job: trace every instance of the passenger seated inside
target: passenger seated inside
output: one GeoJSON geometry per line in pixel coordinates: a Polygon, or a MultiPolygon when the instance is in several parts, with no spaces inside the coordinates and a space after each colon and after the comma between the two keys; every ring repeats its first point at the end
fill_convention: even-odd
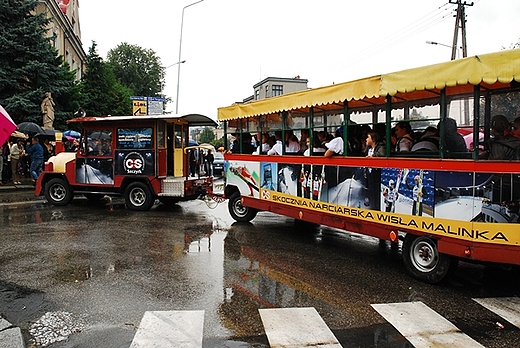
{"type": "Polygon", "coordinates": [[[490,150],[488,159],[493,160],[509,160],[520,159],[520,138],[515,137],[513,133],[510,130],[510,124],[507,118],[503,115],[495,115],[491,120],[491,129],[493,137],[490,142],[490,150]]]}
{"type": "Polygon", "coordinates": [[[394,128],[397,139],[395,150],[396,153],[403,152],[411,151],[414,142],[413,139],[411,126],[409,122],[405,122],[401,121],[396,124],[394,128]]]}
{"type": "Polygon", "coordinates": [[[262,134],[261,140],[261,144],[258,148],[258,149],[260,152],[260,154],[267,154],[267,152],[271,149],[274,144],[270,144],[269,137],[270,139],[269,133],[265,132],[263,133],[262,134]]]}
{"type": "Polygon", "coordinates": [[[512,126],[511,132],[514,137],[519,138],[520,138],[520,117],[518,117],[513,121],[512,126]]]}
{"type": "Polygon", "coordinates": [[[440,138],[436,127],[428,126],[418,140],[412,148],[411,151],[432,152],[439,152],[439,144],[440,138]]]}
{"type": "Polygon", "coordinates": [[[456,121],[452,118],[447,118],[443,121],[441,120],[438,124],[438,129],[441,133],[441,127],[444,127],[444,148],[446,151],[448,157],[464,157],[468,152],[465,141],[463,137],[457,130],[457,125],[456,121]]]}
{"type": "MultiPolygon", "coordinates": [[[[320,140],[317,134],[317,132],[315,132],[313,136],[313,140],[312,153],[313,156],[323,156],[326,150],[321,144],[320,140]]],[[[306,141],[307,143],[307,148],[303,154],[305,156],[310,156],[311,154],[310,140],[308,137],[306,141]]]]}
{"type": "Polygon", "coordinates": [[[241,134],[237,132],[232,134],[235,138],[235,139],[232,145],[231,152],[231,153],[235,154],[239,153],[246,154],[252,154],[256,151],[256,146],[253,145],[252,141],[252,137],[251,133],[246,132],[241,134]]]}
{"type": "Polygon", "coordinates": [[[286,154],[297,154],[300,150],[300,146],[298,138],[295,136],[293,131],[292,130],[288,130],[286,131],[285,132],[286,154]]]}
{"type": "Polygon", "coordinates": [[[272,147],[267,153],[267,155],[282,155],[283,150],[282,137],[282,132],[280,131],[275,131],[275,137],[276,141],[274,145],[272,147]]]}
{"type": "Polygon", "coordinates": [[[309,138],[309,131],[307,130],[301,130],[301,135],[299,144],[300,146],[300,150],[297,152],[300,154],[304,154],[309,148],[308,142],[309,138]]]}
{"type": "Polygon", "coordinates": [[[327,147],[327,151],[325,152],[324,157],[331,157],[337,155],[342,155],[343,153],[344,142],[343,139],[343,127],[340,127],[336,129],[335,137],[324,145],[327,147]]]}
{"type": "Polygon", "coordinates": [[[386,145],[383,139],[383,136],[378,132],[374,130],[370,130],[367,134],[366,143],[366,157],[386,157],[386,145]]]}

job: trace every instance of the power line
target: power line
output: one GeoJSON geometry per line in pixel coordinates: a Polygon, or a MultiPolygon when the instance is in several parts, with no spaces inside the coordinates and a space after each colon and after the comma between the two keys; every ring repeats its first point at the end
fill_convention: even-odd
{"type": "Polygon", "coordinates": [[[340,63],[331,66],[330,70],[333,71],[342,70],[355,64],[365,60],[369,57],[377,53],[379,54],[388,48],[422,32],[444,21],[452,16],[451,11],[446,13],[447,10],[451,10],[454,6],[450,3],[446,3],[394,33],[363,49],[355,52],[356,53],[340,63]]]}

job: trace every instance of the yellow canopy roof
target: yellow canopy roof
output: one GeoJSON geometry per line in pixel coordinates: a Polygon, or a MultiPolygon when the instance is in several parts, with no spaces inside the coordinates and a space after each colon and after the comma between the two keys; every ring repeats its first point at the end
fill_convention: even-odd
{"type": "Polygon", "coordinates": [[[231,106],[218,109],[218,120],[227,120],[269,114],[297,109],[307,107],[339,103],[356,99],[371,98],[379,96],[380,75],[360,80],[353,81],[286,94],[278,97],[268,98],[249,103],[241,104],[236,104],[231,106]]]}
{"type": "Polygon", "coordinates": [[[520,83],[520,49],[516,49],[494,53],[479,55],[429,66],[406,70],[382,75],[381,88],[381,96],[389,95],[393,96],[398,93],[403,93],[424,90],[442,89],[446,87],[451,87],[459,85],[477,85],[482,82],[490,85],[497,82],[504,83],[510,83],[513,79],[520,83]]]}
{"type": "Polygon", "coordinates": [[[337,103],[341,103],[346,100],[379,99],[378,103],[383,102],[387,95],[394,96],[398,93],[406,93],[427,90],[438,90],[448,87],[484,84],[491,85],[497,82],[504,83],[509,83],[514,80],[520,83],[520,49],[492,53],[474,56],[429,66],[411,69],[338,84],[293,93],[243,104],[238,104],[218,109],[218,120],[227,120],[262,115],[307,108],[311,106],[322,106],[337,103]]]}

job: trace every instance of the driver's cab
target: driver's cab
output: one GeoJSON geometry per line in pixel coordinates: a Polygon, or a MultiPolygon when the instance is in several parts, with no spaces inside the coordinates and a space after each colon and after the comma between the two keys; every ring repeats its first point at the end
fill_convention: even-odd
{"type": "Polygon", "coordinates": [[[188,176],[186,157],[183,152],[183,148],[188,145],[188,121],[181,118],[169,119],[145,119],[140,119],[99,122],[84,122],[81,141],[76,163],[76,183],[94,185],[118,185],[118,176],[134,176],[138,175],[151,176],[159,178],[188,176]]]}

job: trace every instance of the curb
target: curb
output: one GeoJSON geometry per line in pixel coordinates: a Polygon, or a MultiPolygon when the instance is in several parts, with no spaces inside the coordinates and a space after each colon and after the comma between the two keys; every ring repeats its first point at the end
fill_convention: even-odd
{"type": "Polygon", "coordinates": [[[0,348],[24,348],[25,346],[23,337],[21,331],[20,327],[15,327],[10,323],[6,320],[0,317],[0,348]]]}

